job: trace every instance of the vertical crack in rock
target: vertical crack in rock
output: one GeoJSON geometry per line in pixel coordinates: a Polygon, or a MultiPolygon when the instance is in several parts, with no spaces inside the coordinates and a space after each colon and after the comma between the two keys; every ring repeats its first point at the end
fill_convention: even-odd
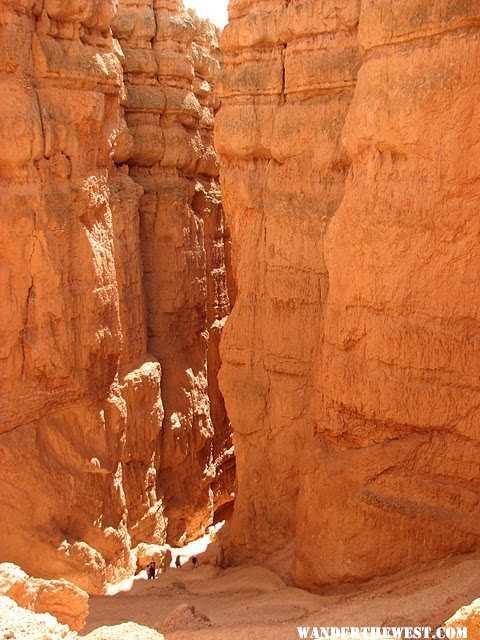
{"type": "Polygon", "coordinates": [[[286,66],[285,66],[287,50],[287,44],[284,44],[281,52],[282,76],[281,89],[280,102],[280,106],[284,105],[286,101],[286,66]]]}

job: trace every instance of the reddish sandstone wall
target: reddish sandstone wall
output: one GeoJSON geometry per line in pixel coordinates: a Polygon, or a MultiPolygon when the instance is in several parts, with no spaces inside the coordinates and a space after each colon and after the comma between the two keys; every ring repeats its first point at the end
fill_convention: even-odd
{"type": "Polygon", "coordinates": [[[235,435],[239,487],[228,553],[229,559],[260,558],[292,542],[295,529],[297,500],[310,436],[308,426],[314,359],[321,334],[320,323],[328,288],[328,276],[324,254],[324,240],[328,224],[342,198],[349,161],[340,137],[351,99],[360,58],[356,39],[359,2],[248,2],[236,0],[230,3],[230,21],[221,39],[226,62],[219,89],[223,104],[216,121],[216,145],[222,159],[222,192],[233,239],[233,265],[238,287],[237,300],[223,337],[221,383],[235,435]]]}
{"type": "Polygon", "coordinates": [[[129,162],[131,176],[145,190],[140,202],[140,239],[144,266],[149,350],[161,361],[163,372],[162,397],[165,409],[165,418],[160,441],[160,470],[158,482],[168,518],[168,535],[172,541],[188,538],[207,522],[215,507],[227,498],[233,486],[232,470],[226,472],[219,491],[219,478],[228,462],[232,460],[230,427],[216,380],[219,365],[218,346],[221,327],[230,309],[227,270],[229,236],[225,226],[218,182],[218,163],[213,146],[213,115],[218,107],[213,87],[219,70],[217,31],[212,25],[185,11],[180,1],[149,0],[131,2],[123,0],[113,28],[123,48],[127,99],[125,104],[127,123],[133,137],[133,149],[129,162]]]}
{"type": "Polygon", "coordinates": [[[478,204],[479,198],[480,157],[475,148],[480,120],[476,66],[480,47],[479,8],[464,2],[373,2],[363,4],[359,32],[364,61],[343,135],[353,163],[346,184],[345,197],[327,232],[326,255],[329,283],[321,350],[316,361],[312,473],[306,479],[299,501],[295,570],[298,581],[305,585],[364,579],[415,564],[478,547],[480,530],[479,401],[480,333],[478,295],[480,268],[478,204]],[[307,525],[315,502],[318,508],[317,531],[307,525]]]}
{"type": "Polygon", "coordinates": [[[293,549],[292,572],[297,583],[312,588],[367,579],[425,561],[479,547],[479,313],[478,130],[479,122],[477,69],[480,13],[474,3],[375,0],[371,2],[236,1],[230,2],[230,22],[223,39],[226,61],[221,89],[223,105],[218,117],[217,146],[222,156],[224,202],[233,235],[238,298],[223,339],[221,381],[233,427],[239,471],[239,492],[226,555],[235,562],[247,557],[263,560],[271,547],[293,549]],[[363,58],[352,103],[352,95],[360,51],[363,58]]]}
{"type": "Polygon", "coordinates": [[[2,342],[1,469],[2,557],[19,563],[35,575],[64,575],[91,590],[100,590],[105,579],[118,577],[129,570],[130,531],[142,526],[164,538],[161,513],[156,511],[155,452],[163,414],[159,393],[160,365],[147,355],[142,271],[138,247],[138,186],[114,165],[128,154],[129,141],[119,104],[123,90],[121,66],[109,28],[115,10],[112,2],[65,5],[53,2],[15,2],[2,3],[1,12],[2,154],[0,160],[2,211],[9,219],[2,227],[2,342]]]}
{"type": "Polygon", "coordinates": [[[197,532],[212,514],[214,493],[220,504],[229,493],[232,477],[220,472],[228,467],[229,427],[220,397],[207,391],[207,380],[218,368],[218,328],[229,309],[224,255],[228,244],[216,179],[218,168],[211,143],[214,103],[210,80],[219,65],[209,52],[217,33],[174,3],[123,3],[115,28],[132,44],[123,51],[109,29],[118,8],[114,1],[60,3],[53,1],[8,0],[0,4],[0,123],[2,142],[0,153],[0,195],[2,212],[0,278],[3,301],[0,314],[0,456],[1,559],[16,562],[32,574],[47,577],[64,576],[91,591],[101,591],[105,580],[115,580],[134,570],[129,549],[141,540],[163,543],[167,538],[197,532]],[[168,409],[165,424],[162,401],[168,409]]]}

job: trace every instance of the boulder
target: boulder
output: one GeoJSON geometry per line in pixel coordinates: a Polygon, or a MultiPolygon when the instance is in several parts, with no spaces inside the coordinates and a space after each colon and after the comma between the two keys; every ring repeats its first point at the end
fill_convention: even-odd
{"type": "Polygon", "coordinates": [[[480,597],[468,605],[462,607],[450,618],[445,623],[445,627],[450,628],[467,627],[467,637],[473,640],[480,638],[480,597]]]}
{"type": "Polygon", "coordinates": [[[47,580],[39,578],[32,578],[21,569],[12,563],[1,563],[0,568],[0,595],[7,596],[14,601],[21,607],[36,613],[47,613],[52,615],[61,623],[67,625],[72,630],[78,631],[83,628],[89,609],[88,602],[89,598],[87,593],[75,585],[63,579],[57,580],[47,580]]]}
{"type": "Polygon", "coordinates": [[[150,562],[155,562],[157,569],[166,570],[169,566],[172,560],[172,556],[170,548],[166,546],[151,544],[141,543],[132,551],[136,558],[137,573],[145,569],[150,562]]]}
{"type": "MultiPolygon", "coordinates": [[[[10,598],[5,596],[0,596],[0,636],[1,640],[76,640],[78,636],[65,625],[58,622],[56,618],[47,613],[38,614],[18,606],[16,602],[10,598]]],[[[149,640],[147,636],[145,640],[149,640]]]]}

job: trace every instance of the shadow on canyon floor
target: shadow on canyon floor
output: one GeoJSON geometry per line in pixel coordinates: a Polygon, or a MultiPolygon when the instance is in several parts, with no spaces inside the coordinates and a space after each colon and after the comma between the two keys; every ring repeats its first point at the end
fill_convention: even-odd
{"type": "Polygon", "coordinates": [[[153,581],[148,581],[143,574],[118,586],[116,592],[106,596],[93,596],[90,601],[90,613],[84,633],[90,632],[100,626],[118,624],[130,620],[156,629],[163,633],[166,640],[212,640],[230,638],[237,640],[290,640],[298,637],[296,626],[363,626],[420,625],[439,626],[463,605],[469,603],[480,595],[480,553],[472,553],[403,572],[393,577],[373,581],[354,594],[317,595],[286,585],[280,577],[269,569],[257,566],[233,568],[224,570],[208,565],[200,565],[195,569],[189,564],[179,569],[169,569],[153,581]],[[195,606],[196,614],[189,617],[173,611],[182,605],[195,606]],[[210,622],[206,622],[201,616],[206,616],[210,622]]]}

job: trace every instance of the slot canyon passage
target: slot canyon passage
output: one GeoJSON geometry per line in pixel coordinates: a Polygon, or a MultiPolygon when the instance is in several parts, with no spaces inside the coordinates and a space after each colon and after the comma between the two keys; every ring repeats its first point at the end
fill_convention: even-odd
{"type": "Polygon", "coordinates": [[[480,638],[480,2],[469,0],[229,0],[229,22],[223,32],[175,0],[0,0],[0,291],[0,640],[123,640],[298,639],[297,626],[447,625],[468,627],[470,640],[480,638]],[[144,569],[154,559],[160,575],[148,581],[144,569]]]}

